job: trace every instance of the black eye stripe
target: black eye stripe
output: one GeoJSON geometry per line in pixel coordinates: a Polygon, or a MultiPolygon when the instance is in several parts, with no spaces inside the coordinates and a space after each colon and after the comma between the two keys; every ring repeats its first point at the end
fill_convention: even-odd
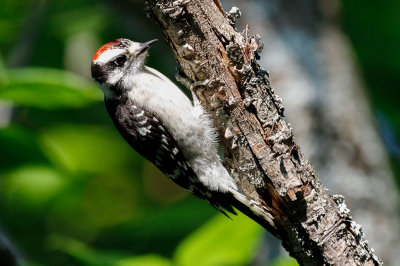
{"type": "Polygon", "coordinates": [[[113,64],[117,66],[121,66],[126,62],[127,58],[127,56],[125,55],[121,55],[117,57],[112,61],[113,64]]]}

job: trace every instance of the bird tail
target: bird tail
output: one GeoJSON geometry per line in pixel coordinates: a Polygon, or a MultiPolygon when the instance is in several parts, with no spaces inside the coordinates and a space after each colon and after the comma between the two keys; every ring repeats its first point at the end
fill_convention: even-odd
{"type": "Polygon", "coordinates": [[[274,218],[268,210],[263,206],[256,202],[252,200],[247,199],[247,197],[238,191],[233,189],[229,189],[227,194],[230,198],[229,201],[231,205],[250,218],[262,226],[270,232],[277,236],[276,232],[277,228],[275,223],[274,218]]]}

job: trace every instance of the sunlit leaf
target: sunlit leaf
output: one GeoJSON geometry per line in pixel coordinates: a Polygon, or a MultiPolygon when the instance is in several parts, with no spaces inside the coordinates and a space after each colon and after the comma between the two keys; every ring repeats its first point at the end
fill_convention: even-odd
{"type": "Polygon", "coordinates": [[[5,99],[10,100],[19,105],[49,109],[62,108],[69,108],[82,107],[102,99],[100,90],[92,83],[78,76],[66,71],[53,69],[39,68],[27,68],[23,69],[16,69],[5,71],[9,82],[0,79],[0,99],[5,99]]]}
{"type": "Polygon", "coordinates": [[[233,217],[233,222],[222,215],[219,215],[212,219],[192,234],[181,243],[177,249],[175,255],[175,259],[178,265],[186,266],[193,265],[213,266],[222,265],[246,265],[255,251],[256,246],[259,243],[261,230],[260,226],[242,214],[233,217]]]}
{"type": "Polygon", "coordinates": [[[276,259],[272,262],[271,266],[297,266],[299,265],[295,259],[287,256],[283,256],[276,259]]]}
{"type": "Polygon", "coordinates": [[[44,152],[52,162],[66,170],[74,173],[79,172],[99,173],[104,172],[114,172],[124,165],[126,165],[126,162],[135,155],[130,148],[115,131],[107,130],[106,128],[84,125],[72,125],[64,124],[45,130],[40,137],[40,143],[44,152]]]}
{"type": "Polygon", "coordinates": [[[21,202],[28,205],[38,205],[46,202],[62,190],[67,185],[68,181],[65,177],[51,168],[46,166],[33,165],[19,168],[4,175],[4,186],[2,189],[4,194],[10,199],[21,202]]]}
{"type": "Polygon", "coordinates": [[[116,266],[168,266],[172,265],[170,261],[167,259],[157,255],[151,254],[150,255],[146,255],[133,257],[121,260],[116,263],[116,266]]]}

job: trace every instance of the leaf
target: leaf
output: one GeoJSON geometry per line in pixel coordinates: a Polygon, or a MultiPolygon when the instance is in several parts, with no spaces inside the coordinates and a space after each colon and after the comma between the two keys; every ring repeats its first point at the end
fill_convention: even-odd
{"type": "Polygon", "coordinates": [[[72,238],[67,237],[62,235],[54,234],[47,237],[47,245],[49,250],[59,250],[84,263],[83,265],[115,265],[115,263],[124,257],[120,254],[109,252],[100,252],[83,242],[78,241],[72,238]]]}
{"type": "Polygon", "coordinates": [[[189,236],[180,244],[175,253],[175,260],[178,265],[186,266],[195,265],[209,266],[218,265],[247,265],[260,239],[261,227],[253,221],[242,214],[237,215],[232,221],[221,215],[215,217],[189,236]]]}
{"type": "Polygon", "coordinates": [[[23,204],[39,206],[51,199],[67,186],[68,180],[63,176],[52,168],[46,166],[36,165],[29,166],[25,166],[14,170],[9,173],[4,175],[4,186],[2,189],[7,197],[25,203],[23,204]]]}
{"type": "Polygon", "coordinates": [[[92,83],[76,75],[66,71],[53,69],[39,68],[25,68],[23,69],[16,69],[5,71],[7,79],[0,79],[0,99],[5,99],[13,101],[17,105],[27,106],[47,109],[66,108],[76,108],[86,106],[102,99],[100,90],[92,83]]]}
{"type": "Polygon", "coordinates": [[[169,260],[160,256],[155,254],[151,254],[136,256],[128,256],[114,252],[106,251],[101,251],[97,250],[82,242],[64,236],[58,235],[53,235],[48,238],[48,244],[49,248],[53,249],[57,249],[62,251],[66,253],[84,263],[84,265],[104,265],[127,266],[168,266],[172,265],[169,260]]]}
{"type": "Polygon", "coordinates": [[[115,266],[170,266],[172,265],[170,261],[169,260],[158,255],[153,254],[150,254],[146,255],[139,256],[123,259],[117,262],[115,266]]]}
{"type": "Polygon", "coordinates": [[[128,145],[122,139],[117,133],[98,126],[81,125],[61,124],[48,129],[41,134],[40,139],[40,144],[43,151],[54,164],[72,173],[93,173],[116,172],[116,170],[127,164],[127,160],[135,156],[128,145]]]}
{"type": "Polygon", "coordinates": [[[297,266],[299,265],[295,259],[287,256],[283,256],[279,257],[272,262],[271,266],[297,266]]]}

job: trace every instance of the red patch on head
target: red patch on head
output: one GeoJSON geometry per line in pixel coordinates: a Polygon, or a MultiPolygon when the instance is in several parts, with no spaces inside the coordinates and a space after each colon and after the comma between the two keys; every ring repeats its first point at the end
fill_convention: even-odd
{"type": "Polygon", "coordinates": [[[99,48],[95,54],[92,59],[93,61],[97,59],[104,51],[111,49],[120,44],[120,39],[116,39],[116,40],[111,41],[105,44],[99,48]]]}

